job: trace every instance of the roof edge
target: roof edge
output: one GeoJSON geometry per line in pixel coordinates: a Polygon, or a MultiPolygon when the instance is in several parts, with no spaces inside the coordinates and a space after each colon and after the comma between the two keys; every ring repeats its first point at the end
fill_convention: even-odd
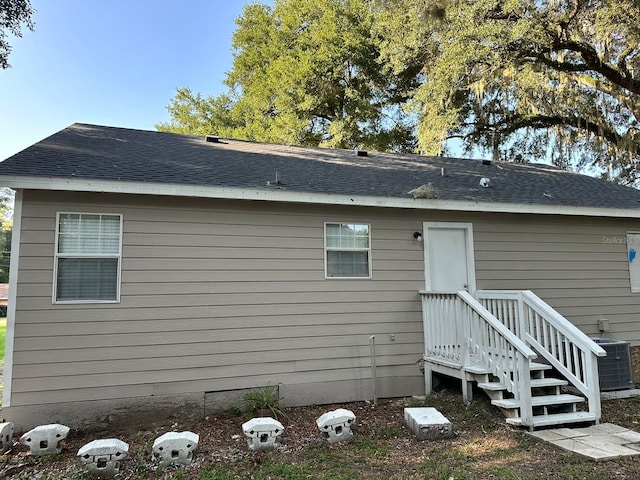
{"type": "Polygon", "coordinates": [[[624,218],[640,218],[640,209],[627,209],[595,208],[576,206],[568,206],[465,201],[368,196],[356,196],[298,192],[282,190],[267,190],[258,188],[214,187],[192,185],[137,182],[124,182],[83,179],[65,179],[24,176],[0,176],[0,186],[5,186],[15,190],[24,189],[133,194],[194,197],[218,199],[227,199],[335,205],[452,211],[531,214],[585,216],[624,218]]]}

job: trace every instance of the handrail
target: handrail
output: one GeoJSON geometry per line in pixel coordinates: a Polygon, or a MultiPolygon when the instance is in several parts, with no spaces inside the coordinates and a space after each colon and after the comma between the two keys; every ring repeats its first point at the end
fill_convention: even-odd
{"type": "Polygon", "coordinates": [[[450,292],[430,292],[420,291],[422,298],[422,307],[425,354],[433,357],[455,368],[461,368],[464,362],[463,355],[463,347],[465,343],[464,330],[460,324],[460,317],[457,307],[457,294],[450,292]],[[453,324],[456,328],[446,328],[453,324]],[[427,295],[430,301],[426,302],[427,295]]]}
{"type": "Polygon", "coordinates": [[[517,291],[513,290],[484,290],[476,292],[479,299],[495,299],[506,298],[516,301],[521,294],[526,303],[539,313],[549,318],[554,318],[555,327],[565,335],[572,338],[575,343],[579,343],[582,347],[590,351],[600,357],[608,355],[604,349],[603,349],[583,332],[536,295],[530,290],[517,291]]]}
{"type": "Polygon", "coordinates": [[[458,296],[476,311],[488,323],[499,332],[503,336],[508,339],[510,344],[523,355],[526,359],[533,359],[537,358],[537,354],[522,341],[491,313],[466,291],[457,292],[458,296]]]}
{"type": "Polygon", "coordinates": [[[462,382],[466,381],[466,369],[477,367],[494,375],[519,402],[522,425],[531,425],[533,414],[531,391],[530,361],[538,355],[512,332],[497,318],[466,291],[452,292],[435,292],[419,291],[422,297],[425,344],[425,358],[462,369],[462,382]]]}
{"type": "Polygon", "coordinates": [[[517,329],[520,337],[544,358],[580,392],[587,398],[589,411],[599,420],[601,412],[597,357],[605,356],[606,352],[583,332],[531,291],[478,291],[477,295],[481,302],[497,317],[510,328],[517,329]]]}
{"type": "Polygon", "coordinates": [[[591,339],[584,333],[531,291],[526,290],[522,292],[525,303],[541,314],[549,318],[553,318],[556,323],[554,326],[562,333],[568,337],[572,338],[573,342],[578,344],[585,349],[590,351],[598,357],[602,357],[607,355],[606,351],[591,339]]]}

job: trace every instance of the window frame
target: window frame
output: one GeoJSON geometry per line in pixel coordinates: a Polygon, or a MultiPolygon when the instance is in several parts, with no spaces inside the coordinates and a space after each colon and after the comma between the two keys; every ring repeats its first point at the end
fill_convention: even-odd
{"type": "Polygon", "coordinates": [[[371,223],[355,222],[335,221],[333,222],[324,222],[324,235],[323,239],[324,245],[324,261],[325,279],[330,280],[364,280],[373,278],[372,263],[372,252],[371,223]],[[349,252],[367,252],[368,264],[368,276],[329,276],[328,271],[328,251],[349,252]],[[327,225],[336,225],[340,226],[345,225],[355,225],[366,226],[368,231],[368,247],[366,248],[361,247],[357,248],[332,247],[328,247],[327,242],[327,225]]]}
{"type": "Polygon", "coordinates": [[[91,212],[62,211],[56,213],[53,277],[52,300],[52,304],[116,304],[120,303],[121,291],[121,274],[123,239],[123,213],[91,212]],[[98,259],[113,258],[117,258],[116,281],[116,299],[83,299],[61,300],[57,300],[58,280],[58,267],[60,258],[94,258],[98,259]],[[102,217],[111,216],[119,218],[118,254],[110,254],[64,253],[59,253],[60,227],[60,215],[98,216],[102,217]]]}

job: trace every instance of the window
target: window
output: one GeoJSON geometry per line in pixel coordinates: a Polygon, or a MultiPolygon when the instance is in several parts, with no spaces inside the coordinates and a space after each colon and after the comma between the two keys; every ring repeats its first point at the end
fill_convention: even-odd
{"type": "Polygon", "coordinates": [[[54,284],[54,302],[115,302],[119,301],[120,285],[120,271],[122,216],[110,214],[59,213],[57,218],[54,284]]]}
{"type": "Polygon", "coordinates": [[[371,278],[370,226],[366,224],[351,224],[325,223],[325,269],[327,278],[371,278]]]}

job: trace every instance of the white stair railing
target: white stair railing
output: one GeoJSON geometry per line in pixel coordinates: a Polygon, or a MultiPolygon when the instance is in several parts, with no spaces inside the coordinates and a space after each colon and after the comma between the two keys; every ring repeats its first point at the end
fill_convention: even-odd
{"type": "Polygon", "coordinates": [[[531,425],[533,414],[531,400],[530,361],[536,358],[536,354],[498,319],[467,292],[443,293],[421,291],[425,342],[425,359],[463,369],[480,369],[491,372],[520,403],[520,416],[522,424],[527,426],[531,425]]]}
{"type": "Polygon", "coordinates": [[[422,297],[423,324],[425,351],[425,355],[435,359],[444,364],[459,368],[463,366],[464,360],[464,354],[463,347],[466,343],[465,334],[460,313],[460,301],[456,293],[433,292],[420,292],[422,297]]]}
{"type": "Polygon", "coordinates": [[[605,351],[585,334],[550,306],[530,291],[478,291],[477,296],[481,303],[508,328],[543,357],[580,392],[587,398],[589,411],[599,420],[601,413],[600,394],[597,358],[606,355],[605,351]]]}

